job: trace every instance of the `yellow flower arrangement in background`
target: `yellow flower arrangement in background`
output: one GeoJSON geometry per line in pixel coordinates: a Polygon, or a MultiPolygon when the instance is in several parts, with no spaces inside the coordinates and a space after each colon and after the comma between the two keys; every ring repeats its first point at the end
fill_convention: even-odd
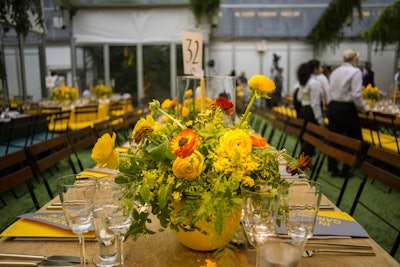
{"type": "Polygon", "coordinates": [[[97,84],[92,90],[92,95],[96,97],[101,98],[108,97],[112,95],[112,88],[107,86],[102,83],[97,84]]]}
{"type": "Polygon", "coordinates": [[[376,101],[380,99],[380,94],[379,89],[378,87],[374,87],[370,84],[366,85],[368,86],[363,86],[362,89],[362,94],[363,98],[369,100],[376,101]]]}
{"type": "Polygon", "coordinates": [[[78,92],[76,88],[74,88],[67,86],[63,83],[58,87],[54,88],[51,93],[51,98],[52,100],[65,101],[72,101],[76,99],[78,95],[78,92]]]}

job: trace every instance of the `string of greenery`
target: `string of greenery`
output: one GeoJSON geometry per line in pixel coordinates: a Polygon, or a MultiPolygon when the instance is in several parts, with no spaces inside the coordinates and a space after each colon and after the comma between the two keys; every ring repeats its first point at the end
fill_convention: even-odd
{"type": "Polygon", "coordinates": [[[220,0],[190,0],[190,6],[196,20],[196,23],[199,24],[201,23],[201,19],[203,15],[207,15],[209,19],[213,15],[217,14],[216,13],[219,9],[220,4],[220,0]]]}
{"type": "Polygon", "coordinates": [[[366,41],[370,43],[375,43],[376,47],[375,46],[376,51],[380,45],[382,51],[384,47],[389,44],[397,43],[399,48],[400,40],[400,32],[398,28],[400,24],[400,0],[398,0],[387,8],[380,14],[379,19],[374,22],[371,28],[367,30],[362,32],[361,35],[366,38],[366,41]]]}
{"type": "Polygon", "coordinates": [[[330,44],[337,44],[343,39],[344,35],[343,29],[345,24],[348,22],[352,24],[353,13],[353,9],[356,8],[360,19],[362,18],[361,5],[361,0],[333,0],[328,7],[324,12],[315,26],[307,37],[317,47],[324,47],[330,44]]]}
{"type": "Polygon", "coordinates": [[[2,4],[0,6],[0,21],[6,31],[13,26],[18,35],[23,35],[25,38],[31,29],[31,23],[29,13],[32,14],[35,19],[34,22],[44,28],[44,24],[43,15],[41,4],[41,0],[2,0],[2,4]]]}

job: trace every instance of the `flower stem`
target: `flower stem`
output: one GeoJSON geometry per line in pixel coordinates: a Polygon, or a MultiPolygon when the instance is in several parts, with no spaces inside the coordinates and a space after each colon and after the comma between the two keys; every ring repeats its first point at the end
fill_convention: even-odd
{"type": "Polygon", "coordinates": [[[250,97],[250,101],[246,108],[245,112],[242,117],[239,126],[239,128],[242,128],[244,122],[247,121],[248,117],[249,117],[251,108],[255,101],[256,95],[254,91],[251,91],[250,97]]]}
{"type": "Polygon", "coordinates": [[[184,126],[177,120],[169,114],[160,108],[158,108],[157,111],[168,117],[170,119],[175,123],[182,129],[184,129],[184,126]]]}

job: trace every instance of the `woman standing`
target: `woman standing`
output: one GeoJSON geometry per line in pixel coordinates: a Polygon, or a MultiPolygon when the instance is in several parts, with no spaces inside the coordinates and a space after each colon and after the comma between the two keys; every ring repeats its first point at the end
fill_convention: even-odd
{"type": "MultiPolygon", "coordinates": [[[[320,83],[314,78],[320,68],[320,64],[318,60],[317,68],[312,64],[307,63],[301,64],[298,70],[297,74],[299,85],[298,99],[301,103],[301,107],[299,111],[298,117],[303,118],[306,122],[310,122],[319,125],[324,125],[324,120],[321,106],[322,96],[322,91],[320,83]]],[[[311,145],[303,141],[302,150],[306,155],[313,156],[315,148],[311,145]]]]}

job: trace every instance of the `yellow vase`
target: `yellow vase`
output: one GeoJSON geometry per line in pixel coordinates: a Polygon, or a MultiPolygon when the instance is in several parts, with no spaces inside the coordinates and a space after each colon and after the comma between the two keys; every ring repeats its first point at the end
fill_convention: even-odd
{"type": "Polygon", "coordinates": [[[214,229],[214,222],[209,222],[203,221],[199,222],[196,226],[200,228],[205,230],[208,234],[204,234],[201,232],[196,230],[194,231],[186,232],[182,230],[176,233],[176,238],[177,237],[181,244],[193,250],[200,251],[212,251],[221,248],[229,243],[233,238],[238,227],[240,223],[242,209],[241,205],[237,205],[229,217],[225,218],[224,222],[224,226],[221,234],[217,234],[214,229]]]}

